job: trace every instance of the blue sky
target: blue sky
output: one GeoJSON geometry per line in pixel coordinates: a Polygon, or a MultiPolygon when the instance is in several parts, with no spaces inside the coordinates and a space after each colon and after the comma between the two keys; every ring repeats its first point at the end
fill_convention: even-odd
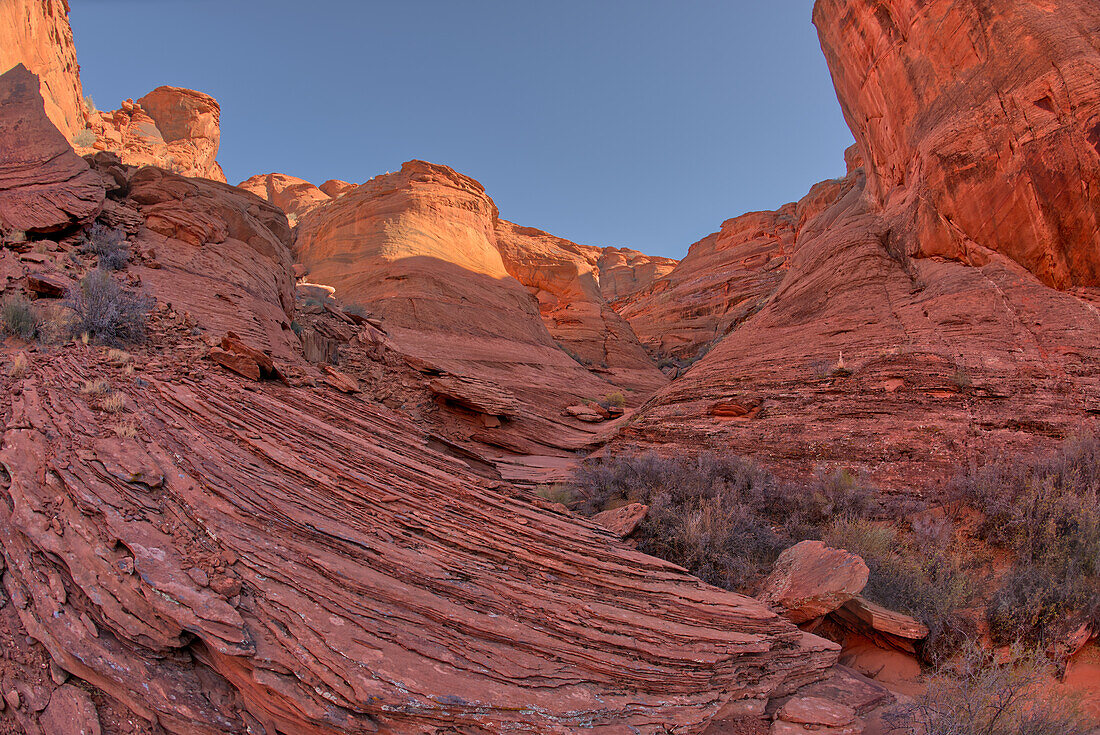
{"type": "Polygon", "coordinates": [[[282,172],[320,183],[330,177],[360,182],[414,157],[448,165],[484,183],[505,218],[586,244],[628,246],[653,254],[681,257],[692,242],[717,229],[724,220],[747,211],[772,208],[801,197],[814,182],[844,174],[843,149],[851,143],[811,21],[812,0],[462,0],[154,0],[78,0],[70,12],[84,87],[100,109],[111,109],[164,83],[212,93],[222,105],[222,143],[219,158],[232,184],[257,173],[282,172]]]}

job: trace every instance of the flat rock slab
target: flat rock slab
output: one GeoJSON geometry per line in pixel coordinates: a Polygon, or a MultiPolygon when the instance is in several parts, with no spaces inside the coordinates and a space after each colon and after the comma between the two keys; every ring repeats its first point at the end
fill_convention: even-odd
{"type": "Polygon", "coordinates": [[[764,583],[760,598],[769,604],[782,610],[785,616],[797,624],[816,619],[837,609],[857,595],[867,584],[870,570],[860,557],[844,550],[831,548],[819,541],[804,541],[782,552],[771,574],[764,583]]]}

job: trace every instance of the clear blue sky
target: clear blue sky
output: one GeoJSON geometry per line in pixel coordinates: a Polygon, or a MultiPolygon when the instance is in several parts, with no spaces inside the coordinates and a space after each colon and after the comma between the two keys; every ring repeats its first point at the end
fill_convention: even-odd
{"type": "Polygon", "coordinates": [[[111,109],[164,83],[212,93],[223,106],[220,160],[232,184],[257,173],[282,172],[319,183],[332,177],[360,183],[413,157],[446,164],[483,182],[505,218],[587,244],[624,246],[679,258],[690,244],[744,211],[771,209],[802,196],[813,183],[844,174],[843,151],[853,140],[843,121],[811,20],[812,0],[311,0],[76,0],[71,15],[84,87],[100,109],[111,109]]]}

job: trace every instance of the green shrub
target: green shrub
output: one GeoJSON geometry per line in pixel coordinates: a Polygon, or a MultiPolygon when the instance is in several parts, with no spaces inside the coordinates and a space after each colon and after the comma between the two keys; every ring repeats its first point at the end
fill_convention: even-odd
{"type": "Polygon", "coordinates": [[[558,503],[567,507],[571,507],[575,503],[576,499],[575,495],[569,486],[559,483],[547,485],[541,486],[536,490],[536,494],[541,498],[552,503],[558,503]]]}
{"type": "Polygon", "coordinates": [[[66,303],[73,311],[76,318],[72,326],[74,335],[86,334],[100,342],[111,345],[143,341],[145,334],[145,322],[152,303],[148,297],[123,288],[105,270],[97,269],[81,280],[80,285],[70,291],[66,303]]]}
{"type": "Polygon", "coordinates": [[[3,324],[3,328],[6,333],[19,337],[25,340],[32,340],[38,335],[41,321],[34,307],[28,300],[21,296],[13,296],[6,299],[0,307],[0,318],[3,324]]]}
{"type": "Polygon", "coordinates": [[[604,402],[610,406],[621,408],[625,407],[627,402],[625,395],[621,392],[614,392],[604,396],[604,402]]]}

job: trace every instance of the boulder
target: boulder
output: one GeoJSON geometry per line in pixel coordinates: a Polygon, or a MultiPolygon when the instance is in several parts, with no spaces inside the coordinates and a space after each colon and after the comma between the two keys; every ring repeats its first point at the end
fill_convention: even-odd
{"type": "Polygon", "coordinates": [[[649,506],[641,503],[634,503],[617,508],[600,512],[592,516],[592,520],[618,536],[624,539],[630,536],[637,530],[648,514],[649,506]]]}
{"type": "Polygon", "coordinates": [[[855,597],[867,584],[870,570],[860,557],[844,550],[831,548],[819,541],[803,541],[781,553],[772,572],[763,584],[759,598],[783,612],[786,617],[797,624],[814,620],[836,610],[855,597]]]}
{"type": "Polygon", "coordinates": [[[54,298],[64,297],[74,285],[73,281],[69,278],[60,274],[51,272],[39,272],[29,274],[26,278],[26,289],[30,292],[42,297],[54,298]]]}

